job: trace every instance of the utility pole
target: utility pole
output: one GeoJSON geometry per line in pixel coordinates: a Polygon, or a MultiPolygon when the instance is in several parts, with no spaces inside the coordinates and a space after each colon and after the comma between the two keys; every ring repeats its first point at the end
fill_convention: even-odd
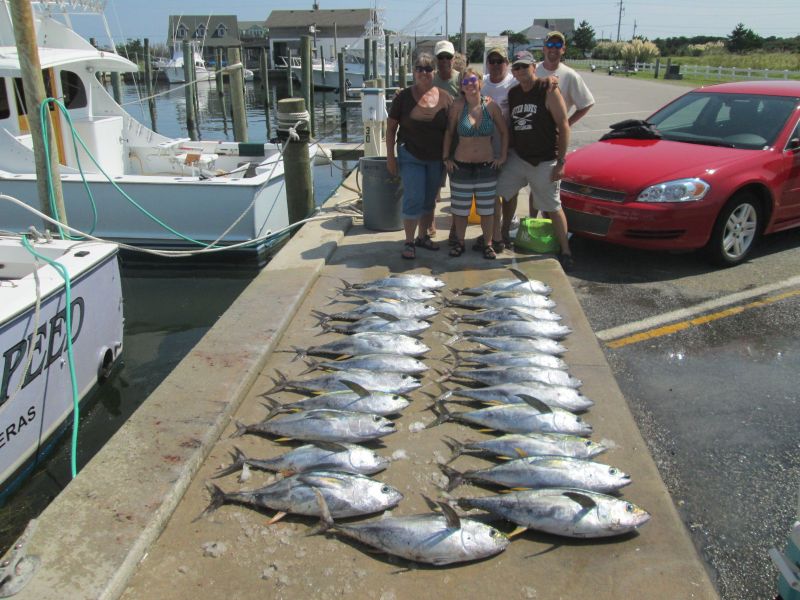
{"type": "Polygon", "coordinates": [[[635,39],[636,35],[637,23],[635,19],[634,21],[633,34],[632,39],[635,39]]]}
{"type": "Polygon", "coordinates": [[[623,0],[619,0],[619,11],[618,24],[616,41],[619,42],[620,40],[620,36],[621,20],[624,9],[623,8],[623,0]]]}
{"type": "MultiPolygon", "coordinates": [[[[29,0],[10,0],[9,5],[14,26],[15,41],[18,53],[24,93],[26,99],[28,123],[33,142],[37,184],[41,212],[66,224],[67,220],[63,199],[57,149],[50,117],[50,111],[46,110],[47,118],[44,125],[48,128],[49,152],[49,168],[51,173],[56,215],[51,214],[47,178],[48,165],[40,118],[40,108],[46,98],[41,65],[38,53],[37,42],[32,9],[29,0]]],[[[45,229],[52,229],[52,225],[45,223],[45,229]]]]}
{"type": "Polygon", "coordinates": [[[467,55],[466,30],[466,0],[462,0],[462,16],[461,29],[460,52],[466,57],[467,55]]]}
{"type": "Polygon", "coordinates": [[[449,12],[448,6],[449,2],[449,0],[445,0],[445,38],[449,40],[448,14],[449,12]]]}

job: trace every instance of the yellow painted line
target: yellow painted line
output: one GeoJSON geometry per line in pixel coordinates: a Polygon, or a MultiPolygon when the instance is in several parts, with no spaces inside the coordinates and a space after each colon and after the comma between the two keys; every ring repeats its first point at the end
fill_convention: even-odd
{"type": "Polygon", "coordinates": [[[747,310],[761,307],[793,297],[800,296],[800,290],[793,290],[752,302],[744,305],[733,307],[713,313],[678,322],[607,342],[607,346],[614,349],[656,338],[665,336],[697,326],[709,323],[724,318],[740,314],[747,310]]]}

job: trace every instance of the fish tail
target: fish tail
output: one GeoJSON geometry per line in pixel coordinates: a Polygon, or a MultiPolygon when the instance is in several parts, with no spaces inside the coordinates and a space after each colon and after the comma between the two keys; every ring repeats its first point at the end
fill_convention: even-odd
{"type": "Polygon", "coordinates": [[[345,290],[357,288],[358,286],[343,279],[339,278],[345,290]]]}
{"type": "Polygon", "coordinates": [[[268,413],[264,420],[269,420],[278,414],[285,412],[290,411],[290,409],[285,408],[281,403],[276,400],[265,395],[262,395],[264,399],[263,406],[268,409],[268,413]]]}
{"type": "Polygon", "coordinates": [[[207,483],[207,488],[211,495],[211,500],[209,504],[193,521],[194,522],[207,515],[212,513],[226,502],[227,496],[223,490],[213,483],[207,483]]]}
{"type": "Polygon", "coordinates": [[[247,433],[251,427],[238,421],[234,421],[235,425],[237,429],[230,437],[232,438],[241,436],[247,433]]]}
{"type": "Polygon", "coordinates": [[[454,326],[463,320],[463,316],[455,312],[453,312],[453,313],[449,315],[445,315],[445,318],[449,320],[454,326]]]}
{"type": "Polygon", "coordinates": [[[234,450],[231,454],[233,461],[230,465],[219,470],[211,476],[214,479],[219,478],[240,470],[249,460],[243,452],[239,448],[234,446],[234,450]]]}
{"type": "Polygon", "coordinates": [[[326,502],[321,492],[314,486],[313,491],[316,496],[318,505],[320,510],[320,520],[318,524],[309,531],[306,535],[309,536],[321,534],[335,527],[335,523],[331,515],[326,502]]]}
{"type": "Polygon", "coordinates": [[[293,346],[292,348],[296,354],[292,361],[293,362],[300,358],[307,356],[307,351],[298,347],[293,346]]]}
{"type": "Polygon", "coordinates": [[[446,489],[447,493],[453,490],[464,482],[464,475],[461,473],[445,465],[439,464],[439,468],[448,479],[448,483],[446,489]]]}
{"type": "Polygon", "coordinates": [[[450,458],[445,464],[449,464],[465,452],[465,444],[451,437],[447,436],[443,436],[443,441],[448,448],[450,449],[452,454],[450,458]]]}
{"type": "Polygon", "coordinates": [[[304,375],[315,370],[319,368],[319,362],[310,358],[304,361],[308,367],[308,368],[300,373],[300,375],[304,375]]]}
{"type": "Polygon", "coordinates": [[[457,369],[462,364],[463,360],[461,357],[461,352],[450,345],[444,344],[447,351],[449,355],[453,357],[453,365],[452,369],[457,369]]]}
{"type": "Polygon", "coordinates": [[[437,398],[431,408],[437,416],[436,420],[427,425],[426,429],[436,426],[448,421],[452,421],[452,414],[448,411],[443,402],[438,399],[437,398]]]}
{"type": "Polygon", "coordinates": [[[273,388],[262,393],[261,395],[265,397],[269,395],[286,389],[288,382],[288,380],[285,375],[276,369],[277,378],[270,378],[274,384],[273,388]]]}
{"type": "Polygon", "coordinates": [[[324,312],[317,310],[311,310],[311,314],[319,320],[317,324],[321,326],[324,323],[326,323],[331,320],[331,316],[324,312]]]}

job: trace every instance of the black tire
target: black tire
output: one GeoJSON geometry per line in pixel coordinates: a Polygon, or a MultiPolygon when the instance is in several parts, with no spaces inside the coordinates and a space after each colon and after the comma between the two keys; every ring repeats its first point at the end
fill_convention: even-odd
{"type": "Polygon", "coordinates": [[[731,198],[723,208],[718,216],[713,229],[711,237],[705,249],[706,255],[713,265],[723,267],[730,267],[741,263],[747,258],[760,236],[762,228],[763,212],[761,202],[755,194],[746,191],[738,193],[731,198]]]}

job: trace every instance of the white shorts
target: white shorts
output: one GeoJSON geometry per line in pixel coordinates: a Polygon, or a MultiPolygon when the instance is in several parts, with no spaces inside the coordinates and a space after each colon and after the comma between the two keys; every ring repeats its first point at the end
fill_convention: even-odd
{"type": "Polygon", "coordinates": [[[560,196],[560,181],[551,181],[552,170],[556,164],[556,160],[543,161],[539,165],[534,166],[519,157],[514,150],[510,150],[508,154],[508,160],[503,166],[498,179],[497,188],[497,194],[506,199],[516,194],[526,185],[530,185],[534,209],[546,212],[555,212],[561,209],[560,196]]]}

